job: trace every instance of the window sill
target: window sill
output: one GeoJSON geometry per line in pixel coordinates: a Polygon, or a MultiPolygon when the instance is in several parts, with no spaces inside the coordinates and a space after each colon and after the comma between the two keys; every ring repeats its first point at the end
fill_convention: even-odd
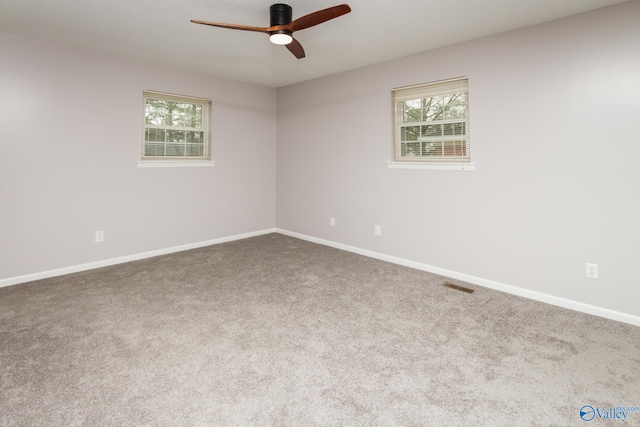
{"type": "Polygon", "coordinates": [[[387,162],[387,168],[392,169],[409,169],[432,170],[446,170],[469,171],[477,171],[477,163],[429,163],[407,162],[387,162]]]}
{"type": "Polygon", "coordinates": [[[175,160],[167,161],[145,160],[136,161],[137,168],[165,168],[198,167],[214,167],[216,162],[212,160],[192,161],[187,161],[175,160]]]}

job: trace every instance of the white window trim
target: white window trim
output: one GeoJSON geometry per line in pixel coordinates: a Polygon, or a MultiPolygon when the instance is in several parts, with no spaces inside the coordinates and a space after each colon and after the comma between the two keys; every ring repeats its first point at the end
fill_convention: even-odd
{"type": "Polygon", "coordinates": [[[394,135],[393,142],[393,161],[387,162],[387,168],[392,169],[411,169],[434,170],[450,170],[473,171],[477,170],[477,164],[472,162],[469,129],[468,103],[469,98],[468,91],[468,77],[459,77],[450,79],[429,83],[397,88],[392,89],[392,108],[394,135]],[[424,157],[414,158],[410,160],[398,157],[399,149],[401,123],[397,123],[400,118],[397,105],[398,102],[411,97],[422,97],[436,93],[444,93],[449,90],[446,85],[453,84],[455,86],[458,82],[462,82],[462,86],[467,90],[467,115],[465,120],[466,132],[466,148],[468,156],[466,158],[454,159],[448,161],[444,159],[424,157]]]}
{"type": "Polygon", "coordinates": [[[211,167],[215,166],[215,162],[211,157],[211,144],[210,135],[211,131],[210,127],[211,103],[210,99],[191,96],[173,94],[148,90],[143,91],[143,109],[142,146],[139,152],[139,160],[136,161],[137,168],[163,168],[206,167],[211,167]],[[203,118],[205,130],[204,137],[205,150],[206,156],[193,158],[185,157],[144,157],[143,152],[145,142],[146,100],[148,97],[173,101],[192,103],[198,103],[204,106],[203,118]]]}
{"type": "Polygon", "coordinates": [[[168,161],[158,160],[140,160],[136,162],[137,168],[170,168],[203,167],[214,167],[216,162],[213,160],[189,161],[173,160],[168,161]]]}
{"type": "Polygon", "coordinates": [[[407,162],[394,162],[390,161],[386,163],[388,169],[403,169],[426,170],[441,170],[464,171],[477,171],[477,163],[435,163],[407,162]]]}

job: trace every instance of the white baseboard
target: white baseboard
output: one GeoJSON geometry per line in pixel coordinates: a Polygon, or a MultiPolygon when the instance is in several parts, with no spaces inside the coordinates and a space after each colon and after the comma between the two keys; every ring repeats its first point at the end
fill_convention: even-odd
{"type": "Polygon", "coordinates": [[[547,294],[526,289],[466,274],[371,251],[314,237],[277,228],[263,230],[183,245],[83,264],[14,277],[4,279],[0,279],[0,287],[4,287],[103,267],[129,262],[177,252],[258,236],[276,232],[281,234],[377,259],[444,276],[526,298],[601,317],[638,326],[640,326],[640,317],[547,294]]]}
{"type": "Polygon", "coordinates": [[[183,245],[157,250],[114,258],[88,263],[41,272],[3,279],[0,280],[0,287],[4,287],[32,281],[44,279],[63,275],[78,272],[104,267],[153,257],[208,246],[253,237],[276,232],[275,228],[225,237],[183,245]]]}
{"type": "Polygon", "coordinates": [[[440,275],[526,298],[577,311],[633,325],[640,326],[640,317],[555,296],[510,285],[462,273],[404,259],[330,241],[278,228],[276,232],[292,237],[328,246],[369,257],[420,270],[440,275]]]}

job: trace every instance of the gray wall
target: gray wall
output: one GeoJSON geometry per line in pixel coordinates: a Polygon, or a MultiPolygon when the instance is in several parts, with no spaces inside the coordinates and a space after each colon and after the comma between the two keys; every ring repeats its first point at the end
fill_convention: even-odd
{"type": "Polygon", "coordinates": [[[640,256],[640,207],[637,186],[640,181],[638,124],[640,102],[640,2],[635,1],[576,16],[287,87],[278,89],[277,228],[289,231],[607,309],[640,317],[637,267],[640,256]],[[392,159],[391,88],[468,75],[470,84],[470,123],[473,159],[479,164],[477,172],[389,170],[384,163],[392,159]],[[585,278],[585,261],[599,264],[599,281],[585,278]],[[374,236],[374,224],[382,225],[382,237],[374,236]],[[329,216],[336,217],[336,228],[329,227],[329,216]]]}
{"type": "Polygon", "coordinates": [[[96,53],[0,34],[0,205],[0,280],[25,275],[272,228],[275,222],[276,89],[191,74],[96,53]],[[145,89],[212,98],[212,152],[217,164],[211,168],[136,169],[142,135],[143,93],[145,89]],[[95,230],[105,230],[105,243],[94,244],[95,230]]]}

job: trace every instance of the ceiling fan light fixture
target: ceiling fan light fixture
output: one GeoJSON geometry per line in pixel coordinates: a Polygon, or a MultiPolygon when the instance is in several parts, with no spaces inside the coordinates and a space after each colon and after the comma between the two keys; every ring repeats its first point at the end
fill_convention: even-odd
{"type": "Polygon", "coordinates": [[[270,41],[275,44],[278,45],[285,45],[290,44],[293,40],[293,38],[290,33],[288,33],[284,31],[281,31],[270,34],[270,41]]]}

